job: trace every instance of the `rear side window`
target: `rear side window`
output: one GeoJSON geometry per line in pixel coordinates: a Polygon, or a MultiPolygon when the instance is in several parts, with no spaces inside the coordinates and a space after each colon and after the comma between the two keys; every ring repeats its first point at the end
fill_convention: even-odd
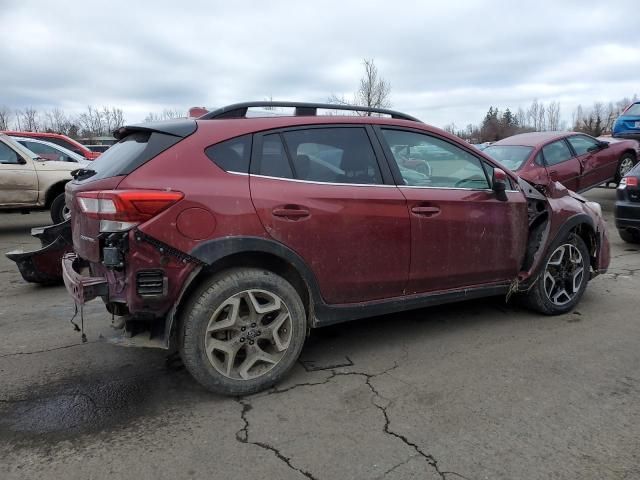
{"type": "Polygon", "coordinates": [[[372,184],[382,184],[382,177],[375,154],[365,129],[359,128],[333,127],[290,131],[283,134],[293,166],[295,178],[302,180],[331,183],[372,184]]]}
{"type": "Polygon", "coordinates": [[[585,154],[591,151],[594,151],[598,149],[598,142],[594,139],[585,136],[579,135],[581,136],[572,136],[568,138],[569,142],[578,156],[585,154]]]}
{"type": "Polygon", "coordinates": [[[252,138],[251,134],[229,140],[210,146],[205,150],[205,154],[219,167],[227,172],[248,173],[251,155],[252,138]]]}
{"type": "Polygon", "coordinates": [[[542,151],[546,165],[550,166],[558,164],[564,162],[568,160],[573,156],[568,146],[564,140],[559,140],[543,147],[542,151]]]}
{"type": "Polygon", "coordinates": [[[262,175],[280,178],[293,178],[293,174],[280,134],[270,134],[263,137],[258,173],[262,175]]]}

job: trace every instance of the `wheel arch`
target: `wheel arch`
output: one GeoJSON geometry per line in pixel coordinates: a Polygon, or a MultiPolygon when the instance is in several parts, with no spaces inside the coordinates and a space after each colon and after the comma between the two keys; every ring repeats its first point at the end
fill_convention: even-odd
{"type": "Polygon", "coordinates": [[[59,194],[64,193],[66,183],[68,183],[68,180],[64,180],[55,183],[48,188],[45,194],[45,207],[50,208],[53,201],[59,194]]]}
{"type": "Polygon", "coordinates": [[[198,268],[186,283],[178,300],[167,316],[165,324],[165,342],[169,345],[179,332],[179,322],[183,309],[191,300],[204,280],[220,272],[234,268],[261,268],[272,272],[284,278],[296,289],[302,300],[310,327],[316,326],[315,313],[315,306],[320,303],[324,303],[314,274],[304,260],[295,252],[281,244],[268,239],[251,237],[230,237],[222,239],[214,240],[198,245],[189,255],[202,262],[202,266],[198,268]]]}

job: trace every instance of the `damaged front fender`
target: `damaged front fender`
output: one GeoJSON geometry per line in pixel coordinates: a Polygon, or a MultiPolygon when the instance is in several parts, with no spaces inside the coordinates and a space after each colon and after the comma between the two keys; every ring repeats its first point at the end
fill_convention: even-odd
{"type": "Polygon", "coordinates": [[[6,257],[15,262],[24,280],[28,282],[51,285],[63,283],[61,261],[63,256],[73,250],[70,221],[68,220],[62,223],[46,227],[32,228],[31,235],[40,240],[42,248],[33,251],[25,252],[21,250],[17,250],[6,253],[6,257]]]}

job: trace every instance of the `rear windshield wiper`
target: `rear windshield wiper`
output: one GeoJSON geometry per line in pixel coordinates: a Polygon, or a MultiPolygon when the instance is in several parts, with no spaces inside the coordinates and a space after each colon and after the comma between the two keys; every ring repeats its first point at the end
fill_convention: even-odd
{"type": "Polygon", "coordinates": [[[81,169],[77,169],[70,172],[71,176],[75,179],[85,179],[90,177],[96,174],[97,173],[95,170],[83,168],[79,168],[81,169]]]}

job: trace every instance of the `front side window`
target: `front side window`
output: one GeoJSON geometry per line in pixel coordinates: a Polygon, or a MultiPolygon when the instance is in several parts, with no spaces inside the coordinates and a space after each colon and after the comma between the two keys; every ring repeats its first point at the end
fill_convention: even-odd
{"type": "Polygon", "coordinates": [[[542,150],[545,162],[547,166],[555,165],[566,161],[572,158],[572,154],[568,146],[564,140],[559,140],[544,146],[542,150]]]}
{"type": "Polygon", "coordinates": [[[364,128],[332,127],[290,131],[283,134],[290,157],[294,175],[296,179],[311,181],[333,183],[368,184],[383,184],[382,177],[372,145],[364,128]]]}
{"type": "Polygon", "coordinates": [[[594,139],[581,135],[568,137],[568,140],[578,156],[582,155],[589,152],[599,149],[598,142],[594,139]]]}
{"type": "Polygon", "coordinates": [[[18,154],[12,149],[4,143],[0,142],[0,164],[17,164],[21,163],[19,159],[18,154]]]}
{"type": "Polygon", "coordinates": [[[489,184],[480,160],[471,154],[451,143],[429,135],[413,132],[383,129],[383,135],[399,168],[401,176],[405,185],[439,188],[454,188],[489,189],[489,184]]]}

